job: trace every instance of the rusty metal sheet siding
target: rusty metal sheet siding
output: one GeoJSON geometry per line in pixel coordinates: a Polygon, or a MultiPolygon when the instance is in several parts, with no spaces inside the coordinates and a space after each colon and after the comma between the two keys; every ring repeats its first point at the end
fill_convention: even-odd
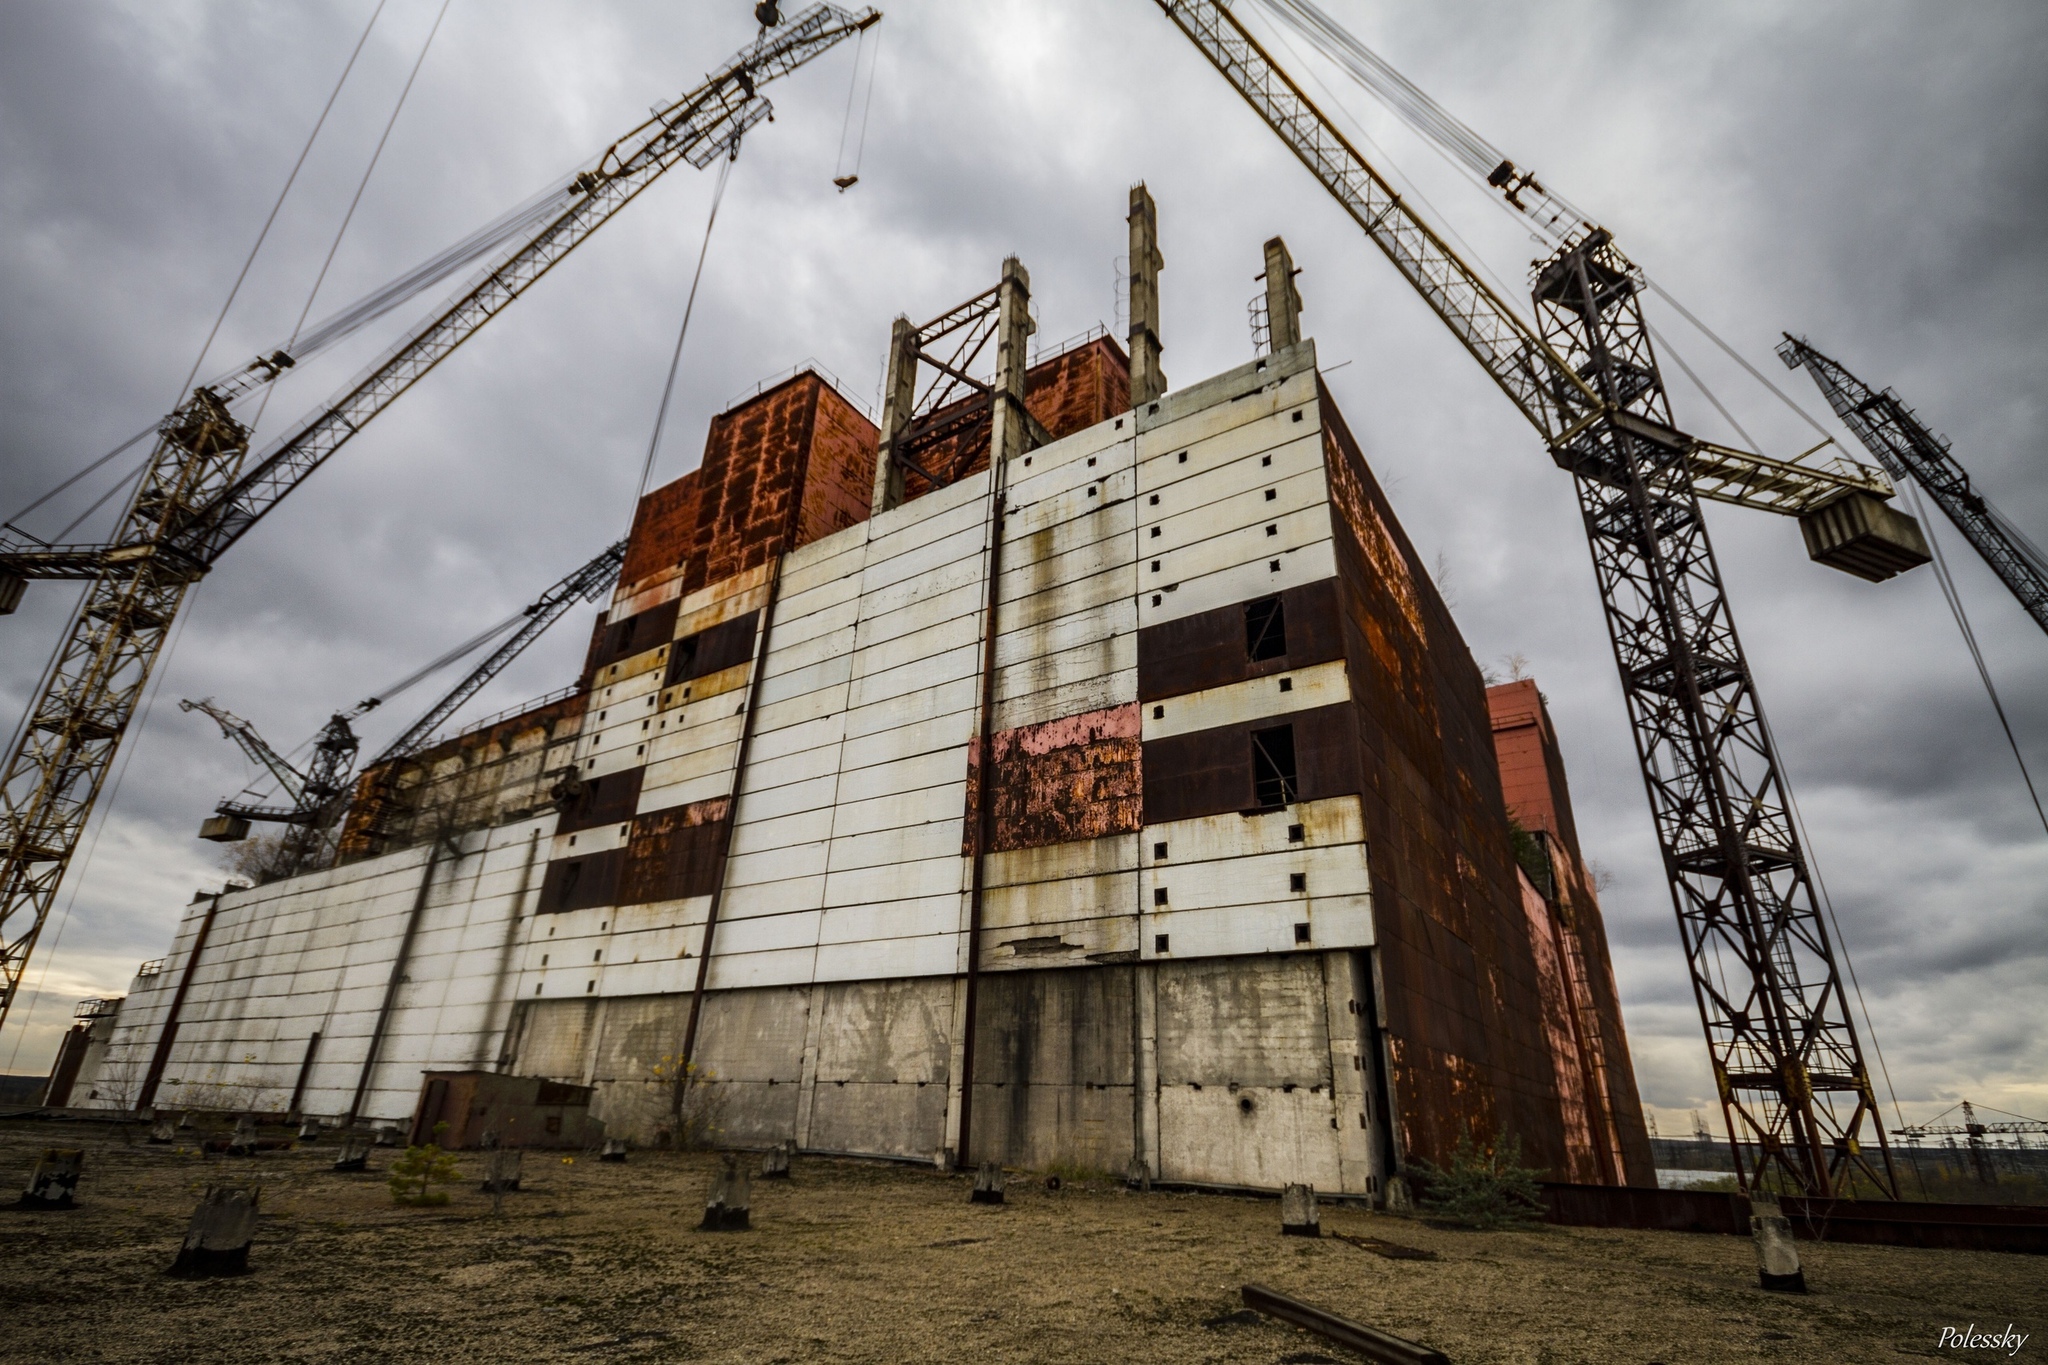
{"type": "Polygon", "coordinates": [[[593,651],[586,676],[592,675],[598,669],[669,643],[676,623],[679,599],[672,599],[667,602],[607,624],[593,651]]]}
{"type": "Polygon", "coordinates": [[[1300,802],[1356,793],[1361,787],[1357,711],[1352,705],[1338,704],[1276,717],[1266,717],[1143,743],[1144,819],[1147,825],[1248,810],[1255,806],[1250,733],[1283,724],[1293,728],[1300,802]]]}
{"type": "Polygon", "coordinates": [[[1143,627],[1138,633],[1138,685],[1140,701],[1149,701],[1284,672],[1345,657],[1336,579],[1332,578],[1275,593],[1283,606],[1287,651],[1277,657],[1255,661],[1248,656],[1244,603],[1238,603],[1143,627]]]}
{"type": "Polygon", "coordinates": [[[643,496],[637,505],[620,578],[621,595],[632,596],[644,591],[658,579],[683,567],[695,540],[698,502],[702,483],[700,470],[693,471],[643,496]]]}
{"type": "Polygon", "coordinates": [[[812,423],[806,484],[794,548],[802,547],[865,521],[869,517],[874,467],[878,452],[879,429],[830,386],[821,385],[812,423]]]}
{"type": "Polygon", "coordinates": [[[636,812],[645,768],[633,767],[619,772],[583,779],[581,790],[562,807],[556,828],[557,835],[605,825],[630,821],[636,812]]]}
{"type": "Polygon", "coordinates": [[[716,890],[719,868],[719,852],[730,810],[730,798],[716,798],[638,815],[633,820],[615,903],[624,906],[710,895],[716,890]]]}
{"type": "Polygon", "coordinates": [[[1561,1178],[1572,1183],[1587,1184],[1605,1183],[1597,1152],[1590,1095],[1591,1078],[1586,1075],[1573,1021],[1566,966],[1550,906],[1525,875],[1518,884],[1535,960],[1540,1004],[1538,1031],[1550,1058],[1559,1104],[1566,1165],[1561,1178]]]}
{"type": "Polygon", "coordinates": [[[536,914],[552,914],[616,904],[619,881],[626,862],[626,851],[616,849],[549,862],[536,914]]]}
{"type": "Polygon", "coordinates": [[[667,688],[749,662],[754,656],[760,613],[756,610],[677,640],[671,652],[667,674],[661,686],[667,688]]]}
{"type": "Polygon", "coordinates": [[[1538,970],[1520,895],[1481,677],[1461,636],[1327,392],[1321,403],[1345,627],[1365,780],[1363,806],[1372,858],[1373,902],[1397,1133],[1404,1154],[1444,1163],[1461,1135],[1516,1136],[1530,1166],[1564,1171],[1569,1159],[1554,1070],[1535,1023],[1543,1017],[1538,970]]]}
{"type": "Polygon", "coordinates": [[[1032,367],[1026,375],[1026,408],[1057,441],[1129,410],[1129,363],[1121,347],[1109,337],[1100,337],[1032,367]]]}
{"type": "Polygon", "coordinates": [[[1596,1129],[1604,1128],[1619,1149],[1621,1170],[1630,1185],[1655,1186],[1655,1167],[1642,1112],[1597,894],[1578,842],[1564,763],[1544,700],[1534,680],[1523,679],[1489,688],[1487,695],[1507,806],[1525,828],[1547,830],[1562,846],[1555,849],[1559,884],[1560,933],[1570,936],[1584,970],[1569,981],[1579,1007],[1597,1020],[1593,1048],[1599,1073],[1591,1096],[1596,1129]]]}
{"type": "MultiPolygon", "coordinates": [[[[1140,723],[1136,703],[996,733],[991,740],[993,786],[991,792],[992,851],[1014,850],[1136,831],[1142,820],[1140,723]]],[[[978,775],[971,751],[967,808],[972,812],[978,775]]]]}

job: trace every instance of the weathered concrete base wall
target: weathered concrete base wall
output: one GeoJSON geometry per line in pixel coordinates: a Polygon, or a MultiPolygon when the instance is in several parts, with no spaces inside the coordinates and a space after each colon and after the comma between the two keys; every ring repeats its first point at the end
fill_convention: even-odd
{"type": "MultiPolygon", "coordinates": [[[[1122,1173],[1138,1153],[1162,1181],[1270,1188],[1304,1180],[1330,1192],[1377,1194],[1386,1163],[1370,1098],[1376,1045],[1362,1001],[1363,954],[1330,952],[991,973],[981,983],[970,1161],[1032,1167],[1065,1166],[1122,1173]]],[[[715,992],[705,998],[692,1103],[718,1144],[763,1147],[793,1139],[801,1150],[929,1159],[945,1144],[955,985],[950,978],[924,978],[715,992]]],[[[687,1019],[688,995],[530,1002],[523,1004],[511,1070],[597,1087],[594,1109],[611,1134],[650,1144],[672,1131],[670,1067],[687,1019]]]]}

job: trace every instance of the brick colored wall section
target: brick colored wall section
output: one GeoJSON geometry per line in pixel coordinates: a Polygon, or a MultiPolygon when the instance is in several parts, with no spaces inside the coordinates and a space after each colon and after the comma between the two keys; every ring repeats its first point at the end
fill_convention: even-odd
{"type": "Polygon", "coordinates": [[[634,819],[618,890],[618,905],[630,905],[710,895],[716,890],[731,800],[721,797],[639,815],[634,819]]]}
{"type": "Polygon", "coordinates": [[[700,472],[695,470],[645,495],[637,506],[619,582],[629,593],[640,591],[661,575],[683,566],[695,541],[698,500],[702,482],[700,472]]]}
{"type": "MultiPolygon", "coordinates": [[[[1056,440],[1129,411],[1129,364],[1123,350],[1110,338],[1098,337],[1037,364],[1026,371],[1025,408],[1056,440]]],[[[941,475],[958,463],[954,481],[987,469],[990,422],[985,414],[965,430],[941,444],[920,450],[916,457],[925,468],[941,475]]],[[[906,502],[933,489],[913,472],[906,472],[906,502]]],[[[952,404],[931,414],[935,419],[964,404],[952,404]]]]}
{"type": "Polygon", "coordinates": [[[1447,1162],[1459,1138],[1519,1138],[1526,1164],[1560,1173],[1572,1169],[1551,1056],[1530,1022],[1542,1017],[1540,988],[1492,746],[1483,682],[1468,649],[1325,389],[1320,393],[1350,685],[1357,714],[1381,997],[1397,1136],[1405,1158],[1447,1162]]]}
{"type": "Polygon", "coordinates": [[[1507,808],[1525,828],[1553,836],[1560,931],[1573,937],[1584,977],[1571,983],[1580,1006],[1594,1015],[1594,1062],[1604,1074],[1596,1078],[1591,1100],[1595,1127],[1606,1126],[1605,1139],[1619,1148],[1626,1184],[1655,1186],[1655,1172],[1611,964],[1611,957],[1594,882],[1577,839],[1565,767],[1544,699],[1534,679],[1523,679],[1488,688],[1487,700],[1507,808]]]}
{"type": "Polygon", "coordinates": [[[797,548],[866,520],[869,515],[879,434],[875,426],[830,386],[821,384],[813,423],[806,487],[796,544],[797,548]]]}
{"type": "MultiPolygon", "coordinates": [[[[991,794],[992,851],[1029,848],[1138,830],[1142,823],[1140,719],[1138,706],[1133,703],[997,733],[992,738],[994,784],[991,794]]],[[[974,784],[979,774],[970,774],[970,819],[974,784]]]]}

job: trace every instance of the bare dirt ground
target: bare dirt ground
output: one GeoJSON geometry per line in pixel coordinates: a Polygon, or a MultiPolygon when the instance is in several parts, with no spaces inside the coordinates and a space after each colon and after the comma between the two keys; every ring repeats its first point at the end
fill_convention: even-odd
{"type": "MultiPolygon", "coordinates": [[[[236,1160],[129,1142],[110,1126],[0,1122],[0,1177],[18,1189],[45,1145],[87,1149],[78,1210],[0,1213],[0,1359],[31,1361],[374,1361],[679,1360],[717,1362],[1318,1362],[1356,1358],[1299,1330],[1239,1314],[1238,1286],[1252,1280],[1444,1351],[1453,1362],[1863,1362],[1910,1356],[2007,1358],[1935,1348],[1941,1326],[2048,1328],[2048,1266],[2040,1257],[1802,1243],[1812,1295],[1801,1298],[1760,1292],[1749,1242],[1722,1236],[1569,1229],[1480,1234],[1325,1206],[1324,1229],[1436,1251],[1438,1260],[1390,1260],[1328,1235],[1318,1241],[1280,1236],[1277,1201],[1219,1195],[1127,1192],[1105,1181],[1048,1190],[1042,1176],[1014,1173],[1003,1207],[970,1205],[970,1179],[907,1166],[798,1157],[793,1180],[754,1183],[753,1232],[695,1232],[715,1156],[635,1152],[627,1165],[527,1152],[523,1186],[494,1218],[472,1152],[445,1208],[395,1207],[380,1172],[398,1153],[379,1148],[370,1175],[335,1175],[330,1144],[236,1160]],[[167,1278],[193,1205],[210,1180],[262,1181],[262,1221],[246,1278],[193,1282],[167,1278]]],[[[2038,1333],[2017,1358],[2042,1356],[2038,1333]]]]}

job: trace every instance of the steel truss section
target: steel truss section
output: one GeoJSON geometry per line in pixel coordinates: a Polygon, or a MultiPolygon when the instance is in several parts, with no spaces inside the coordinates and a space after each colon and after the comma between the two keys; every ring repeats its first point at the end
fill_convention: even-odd
{"type": "Polygon", "coordinates": [[[1788,368],[1805,367],[1842,421],[1896,481],[1913,480],[1922,486],[2041,628],[2048,632],[2048,565],[1972,486],[1968,473],[1952,455],[1947,441],[1928,429],[1893,390],[1875,390],[1803,340],[1788,335],[1776,350],[1788,368]]]}
{"type": "Polygon", "coordinates": [[[1555,461],[1576,475],[1581,508],[1720,1095],[1744,1188],[1775,1184],[1823,1196],[1863,1188],[1896,1198],[1896,1182],[1836,963],[1792,821],[1777,758],[1731,618],[1692,478],[1696,462],[1707,471],[1711,496],[1793,515],[1844,486],[1870,492],[1871,471],[1839,475],[1709,446],[1675,429],[1640,306],[1640,276],[1600,229],[1571,241],[1537,273],[1535,327],[1504,302],[1378,175],[1219,0],[1156,0],[1163,10],[1353,217],[1541,434],[1555,461]],[[1876,1133],[1875,1159],[1863,1146],[1876,1133]]]}
{"type": "Polygon", "coordinates": [[[1746,1188],[1779,1186],[1826,1195],[1864,1186],[1896,1198],[1895,1175],[1834,955],[1790,812],[1779,764],[1733,621],[1692,482],[1687,444],[1645,434],[1672,428],[1668,402],[1640,305],[1640,279],[1603,230],[1562,251],[1538,272],[1535,299],[1547,342],[1599,391],[1608,411],[1555,453],[1573,473],[1719,1094],[1746,1188]],[[1869,1132],[1876,1133],[1875,1154],[1863,1150],[1869,1132]]]}
{"type": "Polygon", "coordinates": [[[247,451],[248,432],[218,398],[203,390],[161,424],[156,448],[120,525],[115,546],[85,592],[0,780],[0,831],[6,842],[0,853],[0,1022],[4,1022],[56,893],[111,768],[113,755],[136,711],[184,596],[205,569],[165,544],[165,533],[220,496],[237,474],[247,451]]]}

